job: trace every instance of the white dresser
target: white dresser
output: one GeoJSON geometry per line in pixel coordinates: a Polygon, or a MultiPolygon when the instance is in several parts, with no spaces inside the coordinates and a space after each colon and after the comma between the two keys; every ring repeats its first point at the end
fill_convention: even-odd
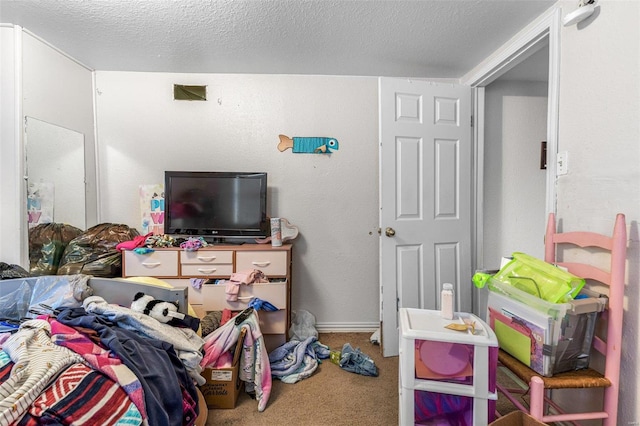
{"type": "Polygon", "coordinates": [[[284,244],[280,247],[274,247],[269,244],[245,244],[241,245],[213,245],[194,251],[188,252],[178,248],[159,248],[148,254],[138,254],[133,251],[123,251],[123,277],[145,276],[159,278],[176,287],[187,287],[189,302],[200,317],[208,311],[220,311],[226,308],[235,311],[243,310],[253,298],[259,298],[268,302],[277,307],[278,311],[258,311],[261,330],[264,336],[266,346],[269,351],[286,342],[291,319],[291,274],[292,244],[284,244]],[[205,284],[198,290],[191,285],[191,278],[201,278],[213,281],[217,279],[228,279],[232,273],[252,269],[261,270],[269,279],[270,283],[260,283],[240,286],[238,301],[232,302],[226,301],[225,284],[205,284]]]}

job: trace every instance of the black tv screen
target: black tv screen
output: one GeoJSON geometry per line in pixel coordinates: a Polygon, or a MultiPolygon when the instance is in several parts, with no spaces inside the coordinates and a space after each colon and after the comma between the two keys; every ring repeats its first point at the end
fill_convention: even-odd
{"type": "Polygon", "coordinates": [[[267,189],[267,174],[263,172],[213,172],[165,171],[165,234],[200,236],[211,236],[215,238],[265,238],[268,233],[268,226],[266,209],[267,189]]]}

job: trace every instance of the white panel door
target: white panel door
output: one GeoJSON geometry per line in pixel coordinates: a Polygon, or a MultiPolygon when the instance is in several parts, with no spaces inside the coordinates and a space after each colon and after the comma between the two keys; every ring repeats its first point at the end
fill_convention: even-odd
{"type": "Polygon", "coordinates": [[[398,307],[429,309],[440,309],[439,295],[443,283],[449,282],[454,285],[456,311],[471,312],[472,298],[471,269],[471,190],[472,162],[470,97],[471,89],[467,86],[400,79],[380,78],[379,83],[380,123],[380,147],[381,305],[383,355],[390,356],[398,355],[398,307]]]}

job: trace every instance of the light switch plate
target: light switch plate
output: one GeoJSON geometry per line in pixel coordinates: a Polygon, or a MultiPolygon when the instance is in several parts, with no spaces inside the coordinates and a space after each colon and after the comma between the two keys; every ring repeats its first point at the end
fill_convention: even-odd
{"type": "Polygon", "coordinates": [[[566,175],[568,172],[568,153],[565,151],[557,153],[557,175],[566,175]]]}

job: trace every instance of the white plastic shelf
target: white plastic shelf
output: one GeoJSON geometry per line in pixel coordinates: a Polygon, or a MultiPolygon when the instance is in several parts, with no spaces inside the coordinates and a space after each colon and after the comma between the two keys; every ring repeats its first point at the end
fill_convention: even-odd
{"type": "Polygon", "coordinates": [[[400,328],[399,369],[400,425],[413,425],[418,420],[424,420],[424,412],[416,412],[415,398],[443,397],[455,401],[464,401],[469,406],[463,415],[475,425],[486,425],[493,417],[497,394],[495,386],[495,379],[497,364],[498,341],[494,332],[484,321],[470,313],[455,313],[454,320],[441,319],[440,311],[406,308],[401,308],[399,312],[400,328]],[[446,328],[450,323],[465,324],[474,324],[474,331],[458,331],[446,328]]]}

